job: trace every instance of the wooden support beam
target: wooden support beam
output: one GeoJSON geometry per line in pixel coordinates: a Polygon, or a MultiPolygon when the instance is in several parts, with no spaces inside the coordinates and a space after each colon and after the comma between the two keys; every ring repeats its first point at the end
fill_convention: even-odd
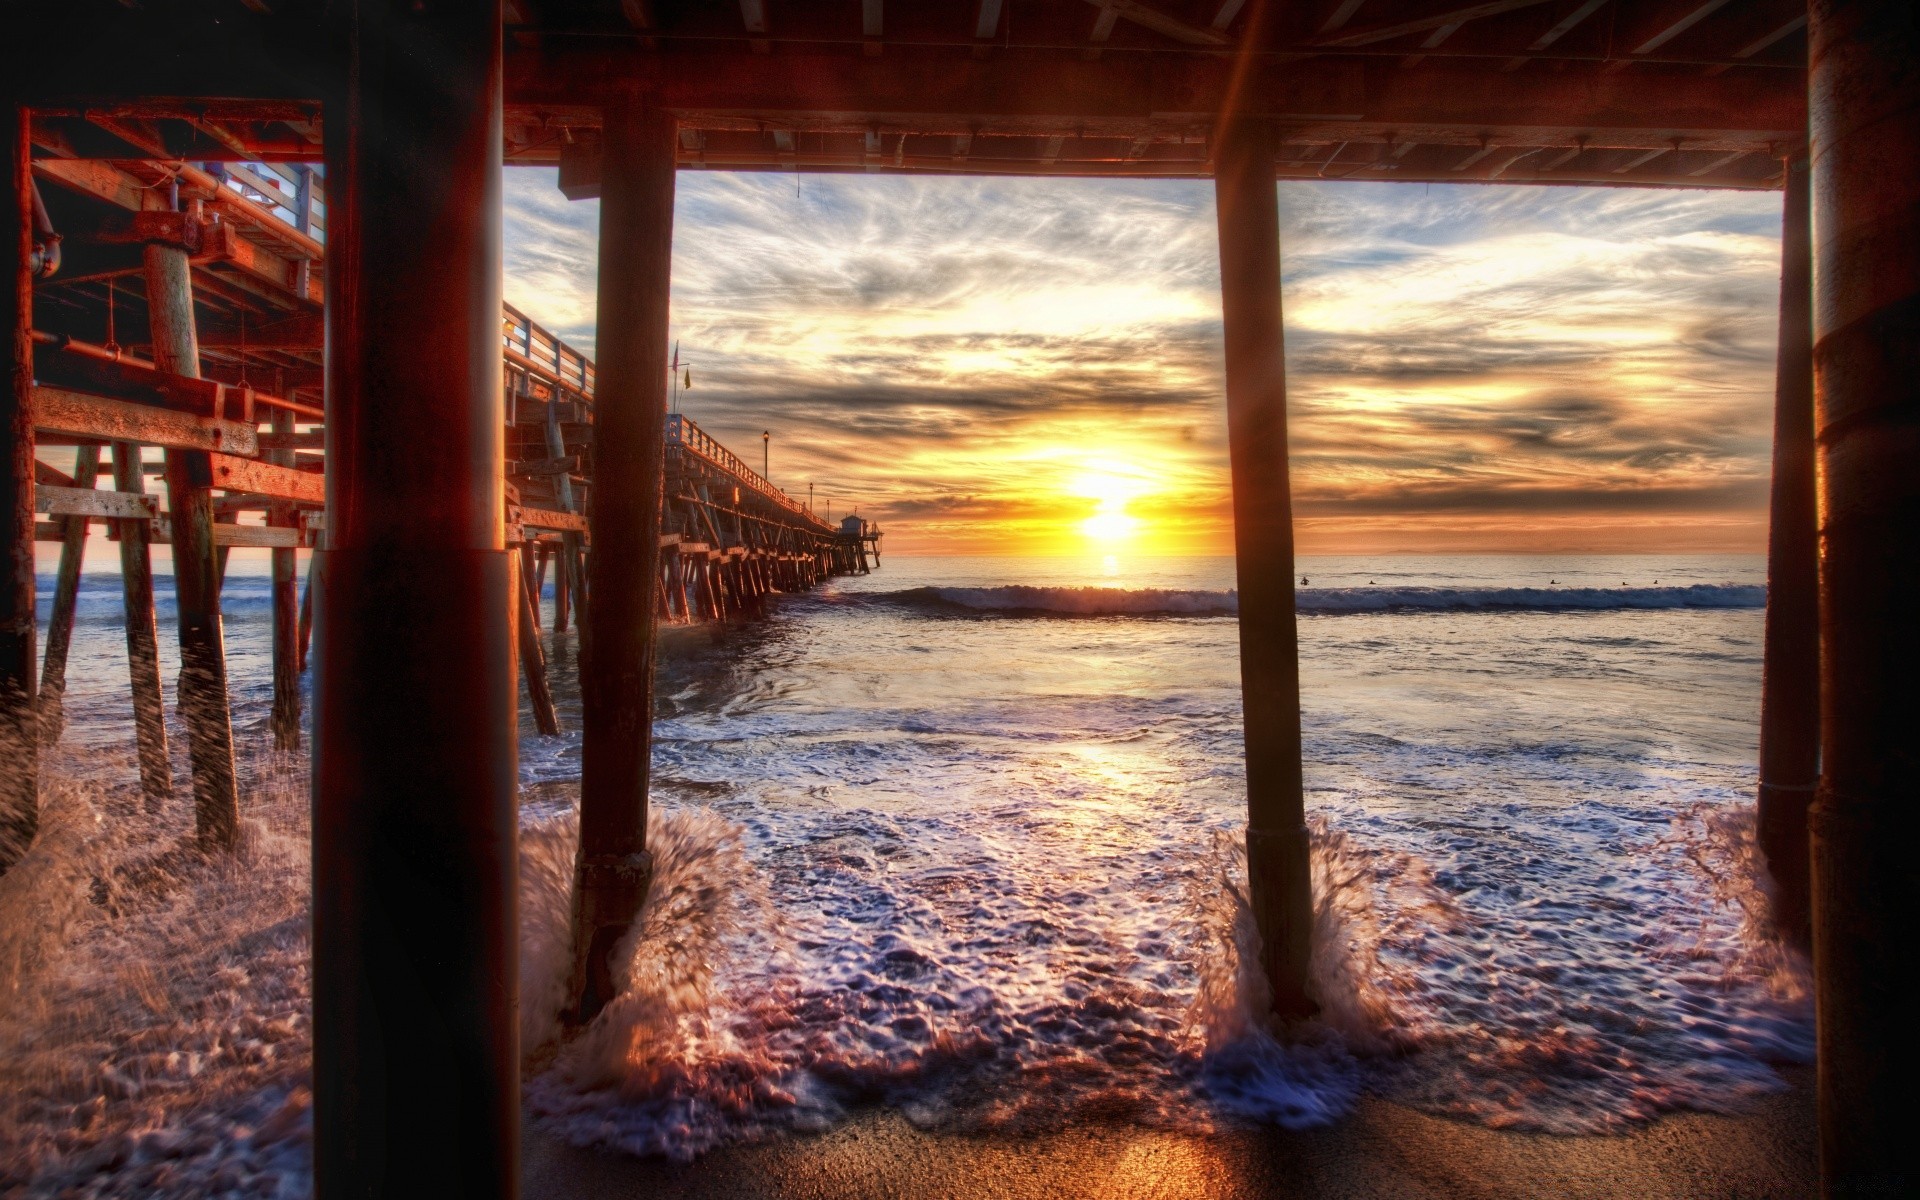
{"type": "Polygon", "coordinates": [[[535,508],[509,504],[507,522],[533,528],[560,531],[566,533],[587,533],[589,526],[588,519],[576,513],[535,508]]]}
{"type": "MultiPolygon", "coordinates": [[[[71,518],[80,518],[76,527],[84,531],[87,518],[113,518],[152,521],[159,509],[153,498],[141,494],[82,487],[68,487],[40,484],[35,487],[35,508],[38,512],[71,518]]],[[[75,479],[91,479],[97,476],[99,446],[89,445],[79,449],[81,469],[75,479]]]]}
{"type": "Polygon", "coordinates": [[[1275,1013],[1289,1018],[1306,1016],[1316,1009],[1309,976],[1313,908],[1302,776],[1298,649],[1293,577],[1294,553],[1287,428],[1287,393],[1281,309],[1279,227],[1270,128],[1262,121],[1235,118],[1218,129],[1215,172],[1222,284],[1226,383],[1239,605],[1239,628],[1248,793],[1247,849],[1251,906],[1262,938],[1262,963],[1275,1013]]]}
{"type": "Polygon", "coordinates": [[[1920,27],[1911,0],[1816,0],[1810,7],[1810,59],[1815,407],[1821,544],[1821,778],[1812,816],[1812,893],[1821,1193],[1829,1198],[1911,1194],[1916,1182],[1913,1124],[1901,1116],[1919,1061],[1911,1034],[1914,978],[1920,977],[1919,900],[1914,853],[1920,837],[1920,808],[1914,801],[1920,774],[1920,624],[1913,613],[1920,582],[1920,234],[1920,27]]]}
{"type": "Polygon", "coordinates": [[[1319,47],[1358,47],[1430,30],[1445,26],[1502,14],[1546,2],[1546,0],[1482,0],[1472,5],[1451,5],[1421,16],[1353,30],[1322,35],[1310,40],[1308,45],[1319,47]]]}
{"type": "Polygon", "coordinates": [[[330,96],[326,128],[329,508],[317,607],[322,619],[315,671],[312,956],[314,1175],[330,1196],[454,1194],[479,1200],[517,1195],[521,1181],[516,892],[517,710],[510,631],[512,566],[504,540],[504,414],[501,277],[501,3],[493,0],[438,5],[342,0],[340,96],[330,96]]]}
{"type": "Polygon", "coordinates": [[[519,551],[519,586],[514,589],[520,608],[515,631],[520,670],[538,731],[545,736],[557,736],[560,731],[557,713],[549,684],[545,653],[541,644],[535,568],[532,544],[523,542],[519,551]]]}
{"type": "MultiPolygon", "coordinates": [[[[186,726],[195,805],[196,837],[206,851],[230,851],[238,845],[239,809],[226,670],[212,496],[215,481],[208,452],[168,448],[166,468],[180,655],[179,706],[186,726]]],[[[157,243],[144,246],[145,282],[156,367],[175,374],[193,377],[199,374],[191,275],[186,251],[157,243]]]]}
{"type": "Polygon", "coordinates": [[[598,274],[600,336],[595,421],[596,494],[591,519],[589,642],[580,671],[583,717],[580,849],[573,918],[573,957],[569,994],[575,1019],[589,1019],[613,997],[612,953],[631,926],[650,887],[653,867],[646,847],[656,631],[654,590],[659,582],[665,399],[660,383],[668,368],[668,309],[676,161],[674,118],[648,97],[626,96],[607,107],[598,274]]]}
{"type": "Polygon", "coordinates": [[[324,475],[228,454],[211,454],[209,458],[213,485],[227,490],[316,505],[326,504],[326,488],[324,475]]]}
{"type": "Polygon", "coordinates": [[[1760,735],[1757,837],[1775,884],[1774,907],[1777,926],[1788,939],[1805,948],[1810,940],[1810,859],[1808,817],[1819,775],[1819,628],[1818,515],[1816,498],[1812,347],[1812,267],[1808,162],[1803,155],[1789,160],[1783,206],[1782,260],[1768,550],[1768,578],[1760,735]]]}
{"type": "Polygon", "coordinates": [[[1502,70],[1508,72],[1516,70],[1530,60],[1531,55],[1545,50],[1566,35],[1605,5],[1610,0],[1580,0],[1561,19],[1535,39],[1527,48],[1528,54],[1512,58],[1503,64],[1502,70]]]}
{"type": "MultiPolygon", "coordinates": [[[[173,796],[158,652],[150,551],[151,521],[142,519],[117,520],[127,654],[141,785],[147,811],[159,812],[173,796]]],[[[123,442],[112,445],[115,490],[123,494],[141,494],[145,486],[140,447],[123,442]]]]}
{"type": "Polygon", "coordinates": [[[0,774],[0,874],[26,854],[38,832],[39,731],[36,713],[37,655],[34,494],[33,355],[31,337],[33,317],[30,137],[30,111],[10,100],[0,103],[0,225],[0,335],[8,339],[10,361],[6,386],[0,393],[0,538],[4,577],[0,579],[0,757],[9,765],[0,774]]]}
{"type": "Polygon", "coordinates": [[[164,447],[170,450],[220,451],[241,456],[258,452],[257,431],[247,424],[82,393],[63,388],[32,387],[29,414],[34,426],[45,433],[105,442],[120,441],[164,447]]]}
{"type": "MultiPolygon", "coordinates": [[[[270,724],[277,749],[291,753],[300,747],[301,717],[297,549],[293,547],[274,547],[271,552],[271,577],[273,700],[270,724]]],[[[282,501],[271,506],[268,517],[276,532],[288,532],[298,536],[298,511],[292,503],[282,501]]],[[[271,417],[274,435],[287,441],[295,437],[293,414],[276,410],[271,417]]],[[[295,452],[290,446],[267,451],[273,465],[284,471],[291,467],[295,452]]],[[[320,501],[324,504],[324,485],[320,501]]]]}
{"type": "Polygon", "coordinates": [[[1137,0],[1086,0],[1091,4],[1119,17],[1185,44],[1199,46],[1222,46],[1230,44],[1232,40],[1215,28],[1194,26],[1137,0]]]}
{"type": "MultiPolygon", "coordinates": [[[[88,516],[69,512],[63,522],[62,552],[58,568],[38,696],[40,733],[43,744],[57,744],[65,724],[64,701],[67,663],[82,574],[88,530],[88,516]]],[[[74,476],[75,488],[59,490],[64,496],[49,495],[52,490],[44,485],[35,486],[37,511],[51,512],[56,501],[65,500],[61,507],[72,509],[88,507],[93,496],[117,496],[117,492],[99,493],[92,490],[100,467],[100,446],[94,445],[78,448],[74,476]]]]}

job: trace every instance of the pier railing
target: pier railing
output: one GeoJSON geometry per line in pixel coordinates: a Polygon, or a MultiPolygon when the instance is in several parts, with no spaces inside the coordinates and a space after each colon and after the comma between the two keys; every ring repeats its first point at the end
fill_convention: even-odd
{"type": "Polygon", "coordinates": [[[751,490],[769,502],[821,531],[831,533],[834,528],[814,514],[807,506],[794,500],[747,465],[723,445],[702,430],[689,418],[680,413],[666,416],[666,440],[669,447],[677,447],[704,460],[710,465],[733,477],[740,486],[751,490]]]}
{"type": "Polygon", "coordinates": [[[591,360],[511,305],[503,306],[503,350],[508,363],[529,373],[558,388],[576,393],[585,399],[591,400],[595,383],[595,368],[591,360]]]}

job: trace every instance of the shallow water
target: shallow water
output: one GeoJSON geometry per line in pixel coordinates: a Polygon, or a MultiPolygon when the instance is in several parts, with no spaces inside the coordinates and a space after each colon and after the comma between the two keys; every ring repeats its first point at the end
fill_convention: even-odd
{"type": "MultiPolygon", "coordinates": [[[[1724,1109],[1781,1084],[1774,1067],[1812,1057],[1804,967],[1765,936],[1765,894],[1755,885],[1749,820],[1763,595],[1758,558],[1304,559],[1301,628],[1309,810],[1314,814],[1321,1022],[1280,1042],[1259,1024],[1244,904],[1238,674],[1230,561],[889,559],[880,573],[775,601],[759,620],[669,633],[659,679],[654,844],[661,868],[622,998],[583,1039],[553,1046],[579,738],[523,736],[523,1003],[530,1112],[576,1143],[687,1157],[729,1140],[824,1127],[864,1104],[890,1104],[927,1128],[1028,1129],[1095,1117],[1201,1131],[1237,1121],[1310,1124],[1338,1118],[1367,1090],[1494,1125],[1605,1132],[1679,1108],[1724,1109]]],[[[72,913],[19,958],[0,1028],[12,1083],[31,1077],[39,1098],[11,1105],[0,1133],[0,1181],[89,1181],[106,1192],[165,1161],[181,1181],[224,1169],[251,1188],[304,1190],[304,935],[297,923],[304,816],[296,802],[299,765],[256,754],[253,857],[221,868],[183,866],[166,900],[72,901],[104,864],[152,853],[157,834],[114,812],[131,780],[116,584],[89,578],[59,782],[74,814],[48,842],[49,869],[0,880],[0,909],[72,913]],[[83,1137],[54,1133],[125,1053],[50,1011],[98,1005],[160,1047],[279,1004],[294,1019],[272,1071],[213,1057],[179,1086],[106,1101],[83,1137]],[[276,949],[241,981],[207,974],[205,956],[262,936],[276,949]],[[174,1129],[216,1130],[213,1147],[156,1159],[139,1140],[174,1129]],[[127,968],[202,981],[143,1003],[127,968]],[[273,900],[257,917],[229,899],[270,878],[273,900]],[[258,1128],[275,1115],[288,1130],[259,1143],[258,1128]]],[[[264,582],[237,577],[228,588],[229,634],[243,743],[262,743],[267,681],[264,582]]],[[[579,728],[570,638],[549,639],[564,725],[579,728]]]]}

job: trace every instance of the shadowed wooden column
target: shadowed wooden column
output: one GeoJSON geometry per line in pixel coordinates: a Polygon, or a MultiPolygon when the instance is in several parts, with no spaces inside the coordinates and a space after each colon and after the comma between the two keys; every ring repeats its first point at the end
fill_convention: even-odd
{"type": "Polygon", "coordinates": [[[318,1196],[513,1196],[520,1180],[517,1018],[516,734],[509,556],[504,537],[504,401],[501,340],[501,9],[499,1],[358,0],[338,5],[349,55],[346,96],[327,96],[327,533],[317,572],[314,701],[313,1047],[315,1184],[318,1196]]]}
{"type": "Polygon", "coordinates": [[[627,97],[606,110],[600,220],[593,496],[585,636],[580,668],[583,733],[581,840],[575,887],[572,991],[576,1019],[587,1020],[615,994],[608,958],[646,898],[653,870],[646,844],[664,451],[665,387],[676,152],[674,119],[639,97],[627,97]]]}
{"type": "MultiPolygon", "coordinates": [[[[64,699],[66,684],[66,670],[77,609],[90,523],[85,516],[67,516],[61,520],[62,543],[52,607],[49,618],[38,702],[41,737],[44,744],[53,745],[61,738],[65,724],[64,699]]],[[[93,490],[100,466],[100,446],[92,445],[78,448],[73,479],[75,488],[93,490]]]]}
{"type": "Polygon", "coordinates": [[[1822,1188],[1828,1196],[1912,1196],[1920,1187],[1907,1104],[1917,1075],[1913,980],[1920,975],[1915,936],[1920,877],[1920,613],[1920,233],[1920,7],[1907,0],[1815,0],[1810,9],[1810,132],[1813,194],[1816,417],[1820,450],[1821,580],[1821,779],[1812,816],[1813,915],[1822,1188]]]}
{"type": "MultiPolygon", "coordinates": [[[[273,692],[271,724],[277,749],[292,751],[299,749],[301,724],[299,677],[297,549],[278,546],[271,550],[271,584],[273,692]]],[[[276,502],[270,509],[271,524],[284,528],[299,528],[298,511],[292,503],[276,502]]],[[[294,432],[293,413],[277,408],[271,415],[273,433],[289,440],[294,432]]],[[[297,458],[293,450],[283,447],[265,457],[283,467],[294,467],[297,458]]]]}
{"type": "MultiPolygon", "coordinates": [[[[118,520],[125,630],[138,759],[147,812],[160,812],[173,795],[158,653],[150,546],[151,526],[146,520],[118,520]]],[[[140,445],[116,442],[112,448],[114,486],[121,492],[145,493],[145,482],[140,445]]]]}
{"type": "Polygon", "coordinates": [[[0,400],[0,532],[0,554],[4,554],[5,578],[0,581],[0,759],[7,767],[0,771],[0,873],[26,853],[38,830],[38,734],[35,706],[37,664],[34,559],[34,431],[31,407],[32,380],[31,183],[27,108],[10,103],[0,104],[0,150],[5,156],[5,179],[0,184],[0,236],[5,238],[5,252],[0,257],[0,328],[8,339],[10,360],[6,388],[0,400]]]}
{"type": "Polygon", "coordinates": [[[1809,168],[1804,155],[1795,154],[1787,162],[1783,211],[1782,264],[1768,551],[1768,582],[1760,739],[1757,825],[1759,842],[1776,885],[1776,920],[1783,934],[1804,947],[1810,938],[1808,814],[1818,776],[1819,744],[1818,548],[1813,401],[1809,168]]]}
{"type": "Polygon", "coordinates": [[[1226,386],[1232,479],[1249,820],[1247,834],[1250,900],[1262,940],[1262,961],[1275,1013],[1284,1017],[1309,1016],[1315,1009],[1308,982],[1312,915],[1308,837],[1304,821],[1297,644],[1277,201],[1270,127],[1255,119],[1231,119],[1216,131],[1215,180],[1221,266],[1226,386]]]}
{"type": "MultiPolygon", "coordinates": [[[[206,451],[168,449],[165,468],[172,539],[171,549],[181,662],[178,705],[186,728],[198,840],[205,849],[232,849],[239,836],[238,803],[221,613],[218,561],[214,542],[213,479],[210,456],[206,451]]],[[[163,371],[198,378],[200,370],[188,252],[181,246],[151,243],[144,247],[144,270],[155,365],[163,371]]]]}

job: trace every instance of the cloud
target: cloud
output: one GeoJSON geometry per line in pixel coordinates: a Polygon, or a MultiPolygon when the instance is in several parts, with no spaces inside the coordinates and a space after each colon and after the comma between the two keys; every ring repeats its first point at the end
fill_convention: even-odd
{"type": "MultiPolygon", "coordinates": [[[[775,481],[854,502],[889,525],[893,547],[1074,550],[1088,505],[1071,490],[1090,468],[1143,480],[1127,503],[1160,550],[1223,550],[1231,541],[1212,189],[1199,182],[876,177],[682,172],[677,185],[672,331],[694,376],[683,409],[723,442],[745,448],[770,428],[775,481]]],[[[1777,196],[1706,192],[1291,182],[1280,185],[1293,475],[1305,534],[1319,549],[1340,548],[1343,529],[1370,546],[1384,519],[1447,523],[1469,541],[1478,526],[1498,549],[1501,523],[1522,512],[1599,526],[1713,514],[1731,542],[1752,542],[1767,472],[1779,220],[1777,196]]],[[[515,169],[507,175],[507,295],[535,319],[592,350],[597,204],[562,199],[548,169],[515,169]]]]}

